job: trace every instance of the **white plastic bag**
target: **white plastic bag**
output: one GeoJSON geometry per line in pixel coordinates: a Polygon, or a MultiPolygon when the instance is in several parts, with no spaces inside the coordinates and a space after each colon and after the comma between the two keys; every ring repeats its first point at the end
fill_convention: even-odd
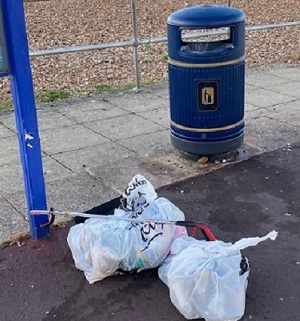
{"type": "MultiPolygon", "coordinates": [[[[144,269],[153,268],[159,266],[169,253],[172,242],[174,238],[188,234],[185,228],[170,224],[160,224],[149,222],[140,223],[114,220],[110,220],[104,221],[96,218],[87,220],[84,223],[73,226],[70,230],[67,238],[68,244],[71,250],[76,267],[84,272],[85,276],[89,283],[93,283],[111,275],[125,272],[136,271],[138,272],[144,269]]],[[[119,217],[130,218],[176,221],[185,219],[184,214],[173,204],[165,198],[158,198],[153,186],[142,175],[136,175],[128,185],[123,195],[124,199],[124,209],[116,209],[114,215],[119,217]]]]}
{"type": "Polygon", "coordinates": [[[277,232],[273,231],[264,237],[260,238],[259,237],[242,239],[234,244],[219,241],[209,242],[197,240],[187,236],[176,239],[173,243],[171,249],[171,254],[163,263],[158,271],[160,279],[169,287],[170,297],[171,301],[185,318],[190,319],[203,318],[207,321],[235,321],[240,319],[244,313],[245,305],[245,299],[249,270],[249,266],[247,260],[241,255],[240,250],[250,246],[253,246],[264,240],[269,239],[275,240],[277,236],[277,232]]]}

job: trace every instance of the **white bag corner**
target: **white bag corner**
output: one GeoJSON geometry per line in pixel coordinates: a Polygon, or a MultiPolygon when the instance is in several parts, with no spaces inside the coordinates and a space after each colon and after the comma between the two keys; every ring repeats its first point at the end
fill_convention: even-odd
{"type": "Polygon", "coordinates": [[[171,254],[163,263],[158,271],[160,279],[169,287],[170,298],[172,302],[182,315],[187,319],[203,318],[207,321],[237,321],[243,316],[245,308],[246,290],[248,282],[249,270],[249,264],[247,259],[241,254],[240,250],[250,246],[253,246],[267,239],[275,240],[277,236],[277,232],[273,231],[264,237],[246,238],[239,241],[234,244],[217,241],[209,242],[197,240],[188,236],[175,239],[171,247],[171,254]]]}

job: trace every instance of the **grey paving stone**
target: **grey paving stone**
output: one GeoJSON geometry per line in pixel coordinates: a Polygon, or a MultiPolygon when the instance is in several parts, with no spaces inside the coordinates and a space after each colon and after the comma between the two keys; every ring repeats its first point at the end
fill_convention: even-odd
{"type": "MultiPolygon", "coordinates": [[[[1,176],[0,185],[0,193],[3,197],[15,192],[19,191],[24,192],[24,181],[22,167],[20,162],[15,162],[17,163],[12,163],[0,166],[0,178],[1,176]]],[[[47,182],[55,180],[69,176],[72,172],[64,166],[48,156],[43,156],[42,159],[43,165],[43,169],[45,182],[47,182]]]]}
{"type": "Polygon", "coordinates": [[[12,130],[8,128],[1,124],[1,117],[0,119],[0,139],[3,138],[13,136],[15,136],[15,132],[12,130]]]}
{"type": "Polygon", "coordinates": [[[14,112],[7,112],[3,114],[2,114],[0,118],[0,122],[5,125],[5,127],[9,128],[12,132],[16,133],[15,119],[15,115],[14,112]]]}
{"type": "Polygon", "coordinates": [[[266,109],[265,111],[265,115],[273,119],[275,119],[279,121],[287,123],[288,125],[292,125],[300,127],[300,99],[298,99],[298,100],[284,104],[277,105],[266,109]]]}
{"type": "Polygon", "coordinates": [[[197,162],[197,159],[193,160],[184,156],[181,152],[171,146],[167,147],[163,150],[159,150],[156,152],[145,157],[141,158],[141,163],[138,165],[141,169],[141,173],[144,173],[145,178],[149,174],[149,179],[156,188],[167,185],[183,179],[197,175],[202,175],[206,173],[221,167],[226,166],[226,163],[222,163],[218,164],[212,163],[201,164],[197,162]]]}
{"type": "Polygon", "coordinates": [[[279,121],[286,124],[288,126],[294,125],[295,126],[300,126],[300,99],[297,100],[281,104],[266,108],[261,108],[250,110],[249,109],[245,116],[246,120],[251,122],[252,119],[257,119],[261,117],[265,117],[279,121]]]}
{"type": "Polygon", "coordinates": [[[86,104],[75,105],[68,107],[60,108],[60,112],[64,115],[72,119],[78,123],[82,123],[91,121],[100,120],[111,118],[117,116],[123,115],[128,113],[128,112],[107,102],[101,102],[94,100],[86,104]]]}
{"type": "Polygon", "coordinates": [[[50,155],[66,151],[74,150],[89,146],[97,145],[109,141],[106,138],[93,132],[87,128],[80,125],[68,126],[70,127],[59,128],[52,130],[43,131],[40,136],[42,144],[42,150],[50,155]]]}
{"type": "Polygon", "coordinates": [[[291,66],[281,66],[283,67],[275,68],[272,72],[277,75],[276,76],[284,78],[290,80],[300,81],[300,73],[299,68],[291,66]]]}
{"type": "Polygon", "coordinates": [[[169,88],[168,83],[166,83],[162,85],[154,88],[156,89],[153,91],[153,95],[154,93],[155,95],[164,99],[165,99],[166,103],[169,103],[169,88]]]}
{"type": "MultiPolygon", "coordinates": [[[[110,188],[106,181],[106,177],[96,179],[85,172],[81,172],[66,179],[54,181],[47,184],[48,207],[53,207],[58,210],[83,211],[87,210],[104,202],[116,197],[116,192],[110,188]]],[[[114,172],[110,172],[109,177],[115,174],[114,172]]]]}
{"type": "Polygon", "coordinates": [[[40,109],[42,110],[37,110],[38,124],[39,130],[42,131],[51,129],[55,129],[63,127],[70,126],[75,124],[75,122],[68,118],[63,115],[56,110],[40,109]]]}
{"type": "Polygon", "coordinates": [[[139,155],[139,156],[144,157],[148,155],[156,152],[161,149],[171,146],[169,130],[165,129],[154,133],[151,133],[131,138],[119,140],[118,142],[122,145],[133,151],[139,155]]]}
{"type": "Polygon", "coordinates": [[[170,122],[169,108],[158,108],[160,109],[156,109],[149,111],[144,111],[137,114],[141,116],[143,117],[161,125],[166,128],[169,128],[170,122]]]}
{"type": "Polygon", "coordinates": [[[129,156],[134,154],[133,152],[124,147],[119,144],[113,142],[109,142],[100,145],[89,147],[82,148],[75,151],[63,152],[52,157],[56,159],[61,163],[62,163],[75,172],[83,171],[87,168],[92,168],[103,165],[115,163],[129,156]]]}
{"type": "Polygon", "coordinates": [[[14,206],[15,210],[19,213],[20,221],[24,220],[27,214],[27,209],[25,193],[24,187],[21,191],[18,191],[10,194],[5,197],[5,198],[8,202],[14,206]]]}
{"type": "Polygon", "coordinates": [[[94,131],[114,141],[121,139],[128,138],[140,135],[157,131],[164,128],[160,125],[156,124],[137,115],[130,115],[119,116],[114,118],[109,121],[98,121],[86,123],[86,127],[87,126],[94,131]]]}
{"type": "Polygon", "coordinates": [[[299,82],[289,82],[270,87],[271,90],[273,91],[280,92],[280,93],[294,97],[300,98],[300,86],[299,82]]]}
{"type": "Polygon", "coordinates": [[[250,111],[252,111],[257,110],[263,108],[258,106],[257,106],[247,103],[246,102],[244,109],[245,114],[250,111]]]}
{"type": "Polygon", "coordinates": [[[258,89],[260,88],[258,87],[257,86],[245,83],[245,90],[246,94],[258,89]]]}
{"type": "Polygon", "coordinates": [[[95,175],[105,181],[105,184],[111,188],[114,192],[114,197],[119,196],[124,190],[127,185],[134,175],[141,174],[145,176],[150,182],[154,182],[155,177],[151,173],[150,171],[146,169],[143,165],[143,161],[136,155],[120,160],[119,162],[112,164],[108,163],[107,165],[100,166],[97,168],[95,168],[95,175]]]}
{"type": "MultiPolygon", "coordinates": [[[[38,127],[40,131],[57,128],[73,125],[76,123],[70,119],[59,113],[57,108],[51,109],[47,109],[43,108],[41,109],[37,109],[38,127]]],[[[15,117],[14,113],[10,113],[12,114],[6,114],[3,118],[3,123],[8,127],[14,131],[16,131],[15,126],[15,117]]],[[[1,120],[2,122],[2,117],[1,120]]]]}
{"type": "Polygon", "coordinates": [[[10,163],[5,165],[0,166],[0,195],[1,197],[5,197],[10,194],[19,191],[24,191],[23,174],[21,164],[18,162],[14,163],[10,163]]]}
{"type": "Polygon", "coordinates": [[[246,111],[248,112],[246,113],[244,118],[247,123],[248,124],[252,122],[253,120],[258,119],[262,117],[268,117],[270,113],[269,110],[270,109],[274,108],[275,107],[272,107],[268,108],[258,108],[246,111]]]}
{"type": "Polygon", "coordinates": [[[269,90],[263,89],[259,89],[252,92],[253,93],[247,95],[247,103],[260,107],[268,107],[286,102],[289,102],[294,100],[295,98],[291,96],[286,95],[269,90]]]}
{"type": "Polygon", "coordinates": [[[277,76],[272,74],[272,72],[269,72],[267,71],[262,74],[257,75],[257,73],[251,74],[248,75],[246,79],[246,84],[258,87],[265,88],[276,85],[281,84],[288,82],[288,80],[277,76]]]}
{"type": "Polygon", "coordinates": [[[22,216],[12,207],[10,203],[8,203],[5,199],[1,198],[0,199],[0,218],[1,222],[0,227],[0,244],[5,241],[9,240],[11,236],[22,231],[28,231],[29,227],[28,224],[22,216]]]}
{"type": "Polygon", "coordinates": [[[142,91],[137,93],[135,92],[125,93],[108,97],[108,101],[114,105],[121,108],[131,112],[147,111],[159,108],[160,107],[166,106],[166,100],[150,93],[144,92],[142,91]]]}
{"type": "Polygon", "coordinates": [[[16,135],[12,136],[6,137],[0,139],[0,166],[5,164],[9,164],[14,162],[18,162],[20,158],[18,141],[16,135]]]}
{"type": "Polygon", "coordinates": [[[258,116],[246,122],[245,133],[245,143],[249,143],[250,145],[259,147],[269,151],[278,148],[283,147],[288,145],[286,144],[300,141],[300,133],[299,129],[294,126],[281,122],[277,120],[262,116],[260,117],[258,116]]]}
{"type": "Polygon", "coordinates": [[[67,177],[68,176],[72,174],[72,169],[68,168],[63,164],[58,162],[53,158],[49,156],[46,155],[42,157],[43,166],[44,178],[46,182],[48,182],[67,177]]]}

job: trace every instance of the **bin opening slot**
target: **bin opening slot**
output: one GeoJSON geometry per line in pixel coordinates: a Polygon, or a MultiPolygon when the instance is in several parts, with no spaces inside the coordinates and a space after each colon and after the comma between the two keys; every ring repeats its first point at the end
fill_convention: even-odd
{"type": "Polygon", "coordinates": [[[223,27],[221,28],[197,29],[181,29],[181,52],[202,54],[207,53],[217,53],[226,51],[234,49],[233,38],[232,36],[233,32],[232,27],[223,27]]]}

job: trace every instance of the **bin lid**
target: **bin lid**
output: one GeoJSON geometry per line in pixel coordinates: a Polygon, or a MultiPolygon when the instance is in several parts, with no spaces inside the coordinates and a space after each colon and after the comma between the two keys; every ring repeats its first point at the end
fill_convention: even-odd
{"type": "Polygon", "coordinates": [[[168,17],[167,24],[172,25],[183,27],[203,27],[205,28],[217,26],[228,25],[235,23],[245,21],[245,16],[242,10],[231,7],[216,5],[200,5],[182,9],[177,11],[173,13],[168,17]]]}

